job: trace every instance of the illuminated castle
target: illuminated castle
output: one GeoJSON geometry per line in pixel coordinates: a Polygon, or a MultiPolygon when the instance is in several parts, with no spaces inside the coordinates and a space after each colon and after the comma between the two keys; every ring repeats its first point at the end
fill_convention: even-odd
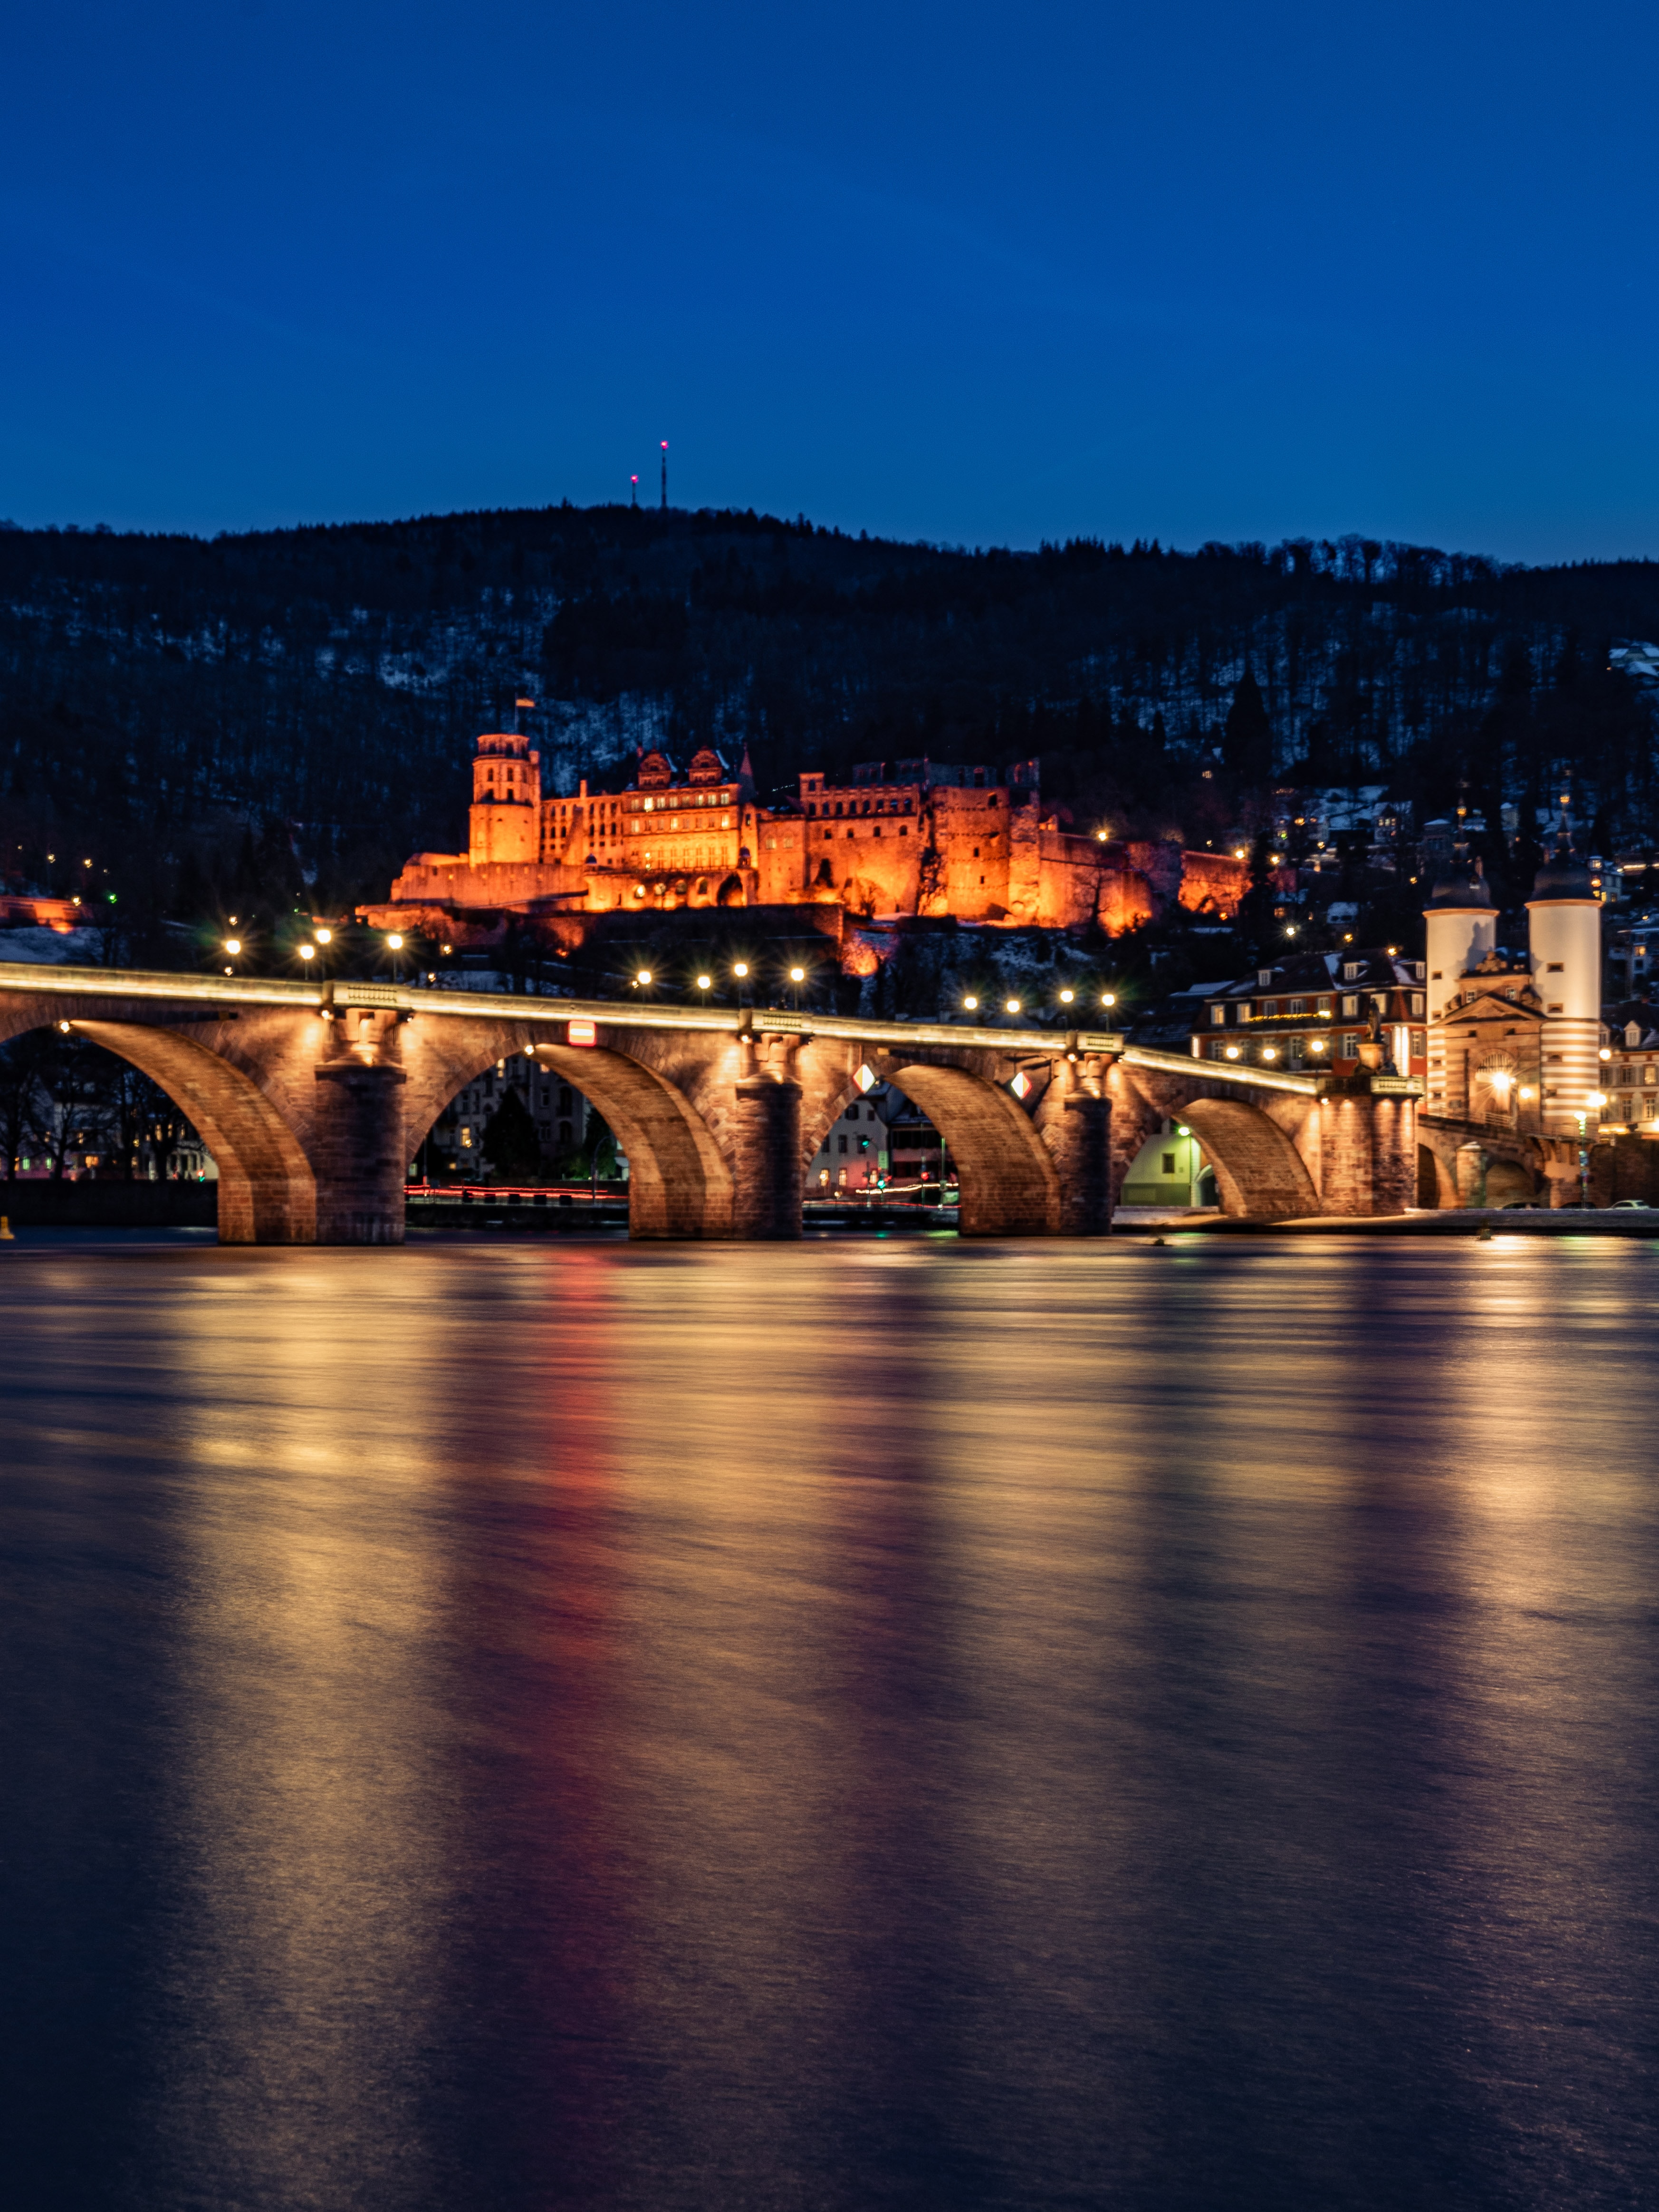
{"type": "Polygon", "coordinates": [[[768,808],[757,802],[746,756],[735,773],[713,749],[697,750],[684,775],[661,750],[642,753],[635,781],[622,792],[542,795],[540,757],[524,735],[491,732],[477,739],[467,852],[413,855],[392,885],[389,902],[362,910],[371,922],[453,936],[472,916],[510,915],[544,921],[625,910],[832,904],[861,915],[948,915],[987,925],[1072,927],[1096,921],[1115,933],[1175,902],[1231,916],[1246,885],[1247,870],[1235,857],[1075,834],[1042,810],[1036,762],[1019,763],[1005,774],[916,758],[858,765],[846,785],[812,771],[800,775],[797,801],[768,808]]]}

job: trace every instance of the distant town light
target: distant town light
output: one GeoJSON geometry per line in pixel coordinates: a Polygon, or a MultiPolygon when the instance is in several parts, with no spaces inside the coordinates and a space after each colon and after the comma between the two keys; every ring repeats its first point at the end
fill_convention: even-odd
{"type": "MultiPolygon", "coordinates": [[[[325,946],[332,941],[332,931],[327,927],[319,927],[315,933],[316,943],[325,946]]],[[[450,948],[447,946],[443,949],[447,951],[450,948]]]]}
{"type": "Polygon", "coordinates": [[[1285,933],[1287,937],[1293,938],[1297,933],[1297,926],[1293,924],[1286,924],[1285,933]]]}
{"type": "Polygon", "coordinates": [[[789,970],[789,977],[792,982],[798,984],[805,980],[805,973],[804,967],[793,964],[789,970]]]}
{"type": "Polygon", "coordinates": [[[707,991],[712,988],[712,977],[705,974],[700,974],[696,978],[696,987],[701,990],[707,991]]]}
{"type": "Polygon", "coordinates": [[[962,1003],[964,1009],[970,1012],[978,1010],[980,1002],[977,996],[970,994],[964,997],[962,1003]]]}
{"type": "Polygon", "coordinates": [[[316,947],[309,943],[299,947],[299,957],[302,961],[308,962],[315,957],[316,947]]]}
{"type": "Polygon", "coordinates": [[[641,969],[636,972],[635,980],[636,985],[641,988],[648,987],[653,980],[652,971],[647,969],[641,969]]]}
{"type": "Polygon", "coordinates": [[[1233,857],[1237,860],[1243,861],[1247,857],[1247,849],[1242,848],[1234,849],[1233,857]]]}
{"type": "Polygon", "coordinates": [[[1102,994],[1100,1003],[1103,1007],[1109,1008],[1115,1006],[1116,1002],[1115,994],[1109,991],[1102,994]]]}
{"type": "Polygon", "coordinates": [[[1021,1001],[1017,998],[1009,998],[1006,1002],[1006,1012],[1012,1015],[1018,1014],[1022,1009],[1021,1001]]]}
{"type": "Polygon", "coordinates": [[[749,971],[748,963],[739,961],[734,963],[732,970],[734,976],[740,980],[747,977],[749,971]]]}
{"type": "Polygon", "coordinates": [[[389,950],[394,952],[400,951],[404,947],[404,940],[401,933],[392,933],[387,935],[386,942],[389,950]]]}
{"type": "Polygon", "coordinates": [[[1061,1004],[1069,1005],[1073,1003],[1075,994],[1071,988],[1061,988],[1058,995],[1061,1004]]]}

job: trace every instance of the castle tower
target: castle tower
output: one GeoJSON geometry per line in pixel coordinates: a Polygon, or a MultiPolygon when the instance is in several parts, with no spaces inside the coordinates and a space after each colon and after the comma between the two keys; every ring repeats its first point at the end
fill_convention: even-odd
{"type": "Polygon", "coordinates": [[[1598,1086],[1601,968],[1600,902],[1593,890],[1588,865],[1572,852],[1565,826],[1556,848],[1537,876],[1533,899],[1528,901],[1530,962],[1534,988],[1544,1006],[1543,1121],[1547,1135],[1576,1135],[1578,1115],[1585,1115],[1593,1130],[1595,1120],[1586,1102],[1598,1086]]]}
{"type": "Polygon", "coordinates": [[[469,861],[474,866],[499,863],[532,864],[539,860],[541,846],[541,787],[539,752],[530,749],[528,738],[518,733],[491,733],[479,736],[473,774],[473,799],[470,812],[469,861]]]}
{"type": "MultiPolygon", "coordinates": [[[[1431,896],[1425,908],[1426,938],[1427,1012],[1431,1020],[1439,1020],[1447,1007],[1457,1002],[1459,982],[1495,947],[1496,917],[1489,886],[1469,863],[1461,843],[1449,866],[1433,884],[1431,896]]],[[[1430,833],[1445,824],[1428,824],[1430,833]]]]}

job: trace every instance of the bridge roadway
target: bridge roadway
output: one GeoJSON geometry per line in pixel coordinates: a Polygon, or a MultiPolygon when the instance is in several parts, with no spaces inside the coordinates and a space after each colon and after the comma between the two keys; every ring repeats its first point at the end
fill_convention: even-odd
{"type": "Polygon", "coordinates": [[[1347,1079],[1190,1058],[1129,1044],[1116,1032],[890,1021],[768,1008],[702,1007],[422,989],[395,983],[226,977],[0,963],[0,1041],[46,1024],[94,1039],[146,1072],[194,1122],[219,1169],[219,1237],[236,1243],[401,1243],[407,1165],[438,1115],[460,1090],[506,1056],[525,1055],[580,1091],[605,1117],[630,1162],[630,1233],[636,1237],[799,1237],[806,1169],[847,1103],[878,1080],[893,1083],[940,1128],[959,1170],[963,1235],[1105,1234],[1124,1171],[1146,1139],[1174,1118],[1192,1127],[1213,1166],[1224,1212],[1265,1218],[1401,1212],[1414,1195],[1416,1085],[1365,1070],[1347,1079]]]}

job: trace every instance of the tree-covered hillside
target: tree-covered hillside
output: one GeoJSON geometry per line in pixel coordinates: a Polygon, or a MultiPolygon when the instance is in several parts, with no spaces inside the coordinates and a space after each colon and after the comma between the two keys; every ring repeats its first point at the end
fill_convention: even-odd
{"type": "Polygon", "coordinates": [[[1078,818],[1202,842],[1259,820],[1275,782],[1386,781],[1420,818],[1453,805],[1461,780],[1487,820],[1571,773],[1589,796],[1603,841],[1659,839],[1654,733],[1647,707],[1607,662],[1612,641],[1659,636],[1659,563],[1529,568],[1362,539],[1170,550],[1081,541],[1028,555],[879,542],[750,514],[560,507],[216,538],[0,530],[0,804],[9,873],[60,881],[71,850],[173,902],[205,876],[292,858],[325,901],[380,892],[406,852],[461,836],[471,740],[527,694],[554,773],[624,775],[638,744],[749,745],[762,791],[787,786],[802,766],[925,752],[941,759],[1042,757],[1044,794],[1078,818]]]}

